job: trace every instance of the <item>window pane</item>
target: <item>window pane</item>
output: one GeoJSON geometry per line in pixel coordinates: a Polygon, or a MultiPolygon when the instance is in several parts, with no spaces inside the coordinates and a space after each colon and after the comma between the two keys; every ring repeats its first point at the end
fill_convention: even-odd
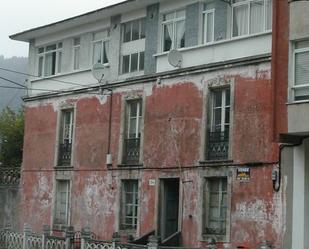
{"type": "Polygon", "coordinates": [[[213,12],[209,13],[206,13],[204,17],[205,19],[205,23],[204,21],[205,26],[206,38],[206,42],[211,42],[213,41],[214,29],[213,31],[214,20],[214,16],[213,12]]]}
{"type": "Polygon", "coordinates": [[[145,18],[141,19],[140,23],[141,21],[141,26],[140,37],[141,39],[145,38],[145,18]]]}
{"type": "Polygon", "coordinates": [[[168,51],[171,50],[172,46],[173,29],[173,24],[168,24],[164,25],[164,40],[163,49],[164,51],[168,51]]]}
{"type": "Polygon", "coordinates": [[[38,70],[38,76],[41,77],[43,73],[43,56],[41,56],[39,57],[38,70]]]}
{"type": "Polygon", "coordinates": [[[214,91],[214,107],[221,107],[222,105],[222,90],[220,91],[214,91]]]}
{"type": "Polygon", "coordinates": [[[246,4],[244,5],[233,7],[233,35],[234,37],[248,34],[248,5],[246,4]]]}
{"type": "Polygon", "coordinates": [[[300,85],[309,84],[309,52],[303,52],[301,53],[296,53],[295,56],[295,85],[300,85]]]}
{"type": "Polygon", "coordinates": [[[221,108],[217,108],[219,109],[215,109],[214,112],[214,125],[216,126],[220,126],[221,124],[221,108]]]}
{"type": "Polygon", "coordinates": [[[138,103],[137,101],[132,101],[130,104],[130,118],[135,117],[137,117],[137,113],[138,103]]]}
{"type": "Polygon", "coordinates": [[[58,56],[57,61],[58,59],[57,66],[58,73],[61,73],[62,69],[62,52],[58,52],[58,56]]]}
{"type": "Polygon", "coordinates": [[[108,58],[109,48],[109,42],[107,41],[106,40],[103,44],[104,49],[103,56],[103,63],[107,63],[109,62],[108,58]]]}
{"type": "Polygon", "coordinates": [[[138,21],[133,21],[132,24],[132,40],[138,40],[139,38],[139,21],[137,20],[138,21]]]}
{"type": "Polygon", "coordinates": [[[266,0],[266,30],[271,30],[272,28],[272,0],[266,0]]]}
{"type": "Polygon", "coordinates": [[[101,61],[102,55],[102,42],[96,42],[95,44],[94,42],[93,49],[93,64],[98,63],[102,63],[102,59],[101,61]]]}
{"type": "Polygon", "coordinates": [[[74,43],[73,41],[74,45],[75,46],[81,45],[80,44],[80,38],[74,38],[74,43]]]}
{"type": "Polygon", "coordinates": [[[295,47],[296,49],[305,48],[309,48],[309,40],[303,40],[305,41],[300,41],[295,43],[295,47]]]}
{"type": "Polygon", "coordinates": [[[181,48],[185,47],[185,21],[178,21],[176,24],[176,48],[181,48]]]}
{"type": "Polygon", "coordinates": [[[80,69],[79,68],[80,52],[80,47],[76,47],[75,49],[74,47],[74,70],[80,69]]]}
{"type": "Polygon", "coordinates": [[[45,71],[44,69],[45,76],[50,76],[55,74],[56,55],[56,52],[52,52],[54,53],[50,53],[46,54],[45,59],[45,71]]]}
{"type": "Polygon", "coordinates": [[[252,34],[259,33],[264,31],[263,24],[264,26],[264,0],[262,1],[252,2],[250,5],[250,34],[252,34]]]}
{"type": "Polygon", "coordinates": [[[38,49],[38,53],[43,53],[44,51],[44,47],[42,47],[38,49]]]}
{"type": "Polygon", "coordinates": [[[127,56],[123,56],[123,60],[122,71],[123,74],[128,73],[129,73],[129,63],[130,57],[128,54],[127,56]]]}
{"type": "Polygon", "coordinates": [[[54,44],[46,47],[46,51],[49,51],[56,50],[56,44],[54,44]]]}
{"type": "Polygon", "coordinates": [[[226,106],[229,106],[230,104],[230,88],[226,89],[226,106]]]}
{"type": "Polygon", "coordinates": [[[138,67],[138,53],[134,53],[136,54],[132,54],[131,57],[131,69],[130,71],[132,72],[137,71],[138,67]]]}
{"type": "Polygon", "coordinates": [[[309,88],[305,87],[307,88],[295,89],[295,99],[296,101],[307,100],[309,99],[309,88]]]}
{"type": "Polygon", "coordinates": [[[230,122],[230,109],[228,106],[225,110],[225,124],[229,124],[230,122]]]}
{"type": "Polygon", "coordinates": [[[140,53],[139,66],[139,70],[144,70],[144,52],[142,52],[140,53]]]}
{"type": "Polygon", "coordinates": [[[131,41],[131,22],[127,23],[125,23],[123,24],[123,28],[124,42],[128,42],[131,41]]]}

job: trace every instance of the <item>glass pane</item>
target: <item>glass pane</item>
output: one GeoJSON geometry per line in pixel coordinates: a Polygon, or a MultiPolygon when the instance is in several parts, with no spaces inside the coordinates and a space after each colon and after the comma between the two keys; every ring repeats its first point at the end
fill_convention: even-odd
{"type": "Polygon", "coordinates": [[[141,19],[140,23],[141,23],[140,37],[141,39],[145,38],[145,18],[141,19]]]}
{"type": "Polygon", "coordinates": [[[209,217],[210,220],[215,220],[220,217],[219,214],[219,209],[217,208],[210,208],[209,217]]]}
{"type": "Polygon", "coordinates": [[[252,34],[259,33],[264,31],[263,24],[264,26],[264,0],[262,1],[252,2],[250,5],[250,34],[252,34]]]}
{"type": "Polygon", "coordinates": [[[96,42],[95,44],[94,42],[93,49],[93,64],[98,63],[102,63],[101,59],[102,57],[102,42],[96,42]]]}
{"type": "Polygon", "coordinates": [[[133,72],[138,70],[138,53],[134,53],[136,54],[132,54],[131,57],[131,70],[129,71],[133,72]]]}
{"type": "Polygon", "coordinates": [[[248,6],[249,5],[245,4],[244,5],[233,7],[233,35],[234,37],[248,34],[248,6]]]}
{"type": "Polygon", "coordinates": [[[63,46],[61,41],[59,44],[58,42],[58,49],[61,49],[63,46]]]}
{"type": "Polygon", "coordinates": [[[226,89],[225,93],[226,95],[226,106],[229,106],[230,104],[230,89],[228,89],[230,88],[226,89]]]}
{"type": "Polygon", "coordinates": [[[228,124],[230,123],[230,109],[228,106],[225,110],[225,122],[223,123],[228,124]]]}
{"type": "Polygon", "coordinates": [[[124,23],[123,26],[123,32],[124,38],[123,36],[124,42],[128,42],[131,41],[131,22],[127,23],[124,23]]]}
{"type": "Polygon", "coordinates": [[[103,63],[107,63],[109,62],[108,60],[109,46],[109,42],[107,41],[106,40],[103,44],[104,48],[103,59],[103,63]]]}
{"type": "Polygon", "coordinates": [[[304,48],[308,48],[309,46],[309,40],[303,40],[305,41],[300,41],[295,43],[295,48],[297,49],[304,48]]]}
{"type": "Polygon", "coordinates": [[[214,112],[214,125],[217,126],[221,125],[221,108],[217,108],[219,109],[215,109],[214,112]]]}
{"type": "Polygon", "coordinates": [[[137,115],[137,103],[139,102],[135,101],[132,101],[130,104],[130,118],[138,116],[137,115]]]}
{"type": "Polygon", "coordinates": [[[127,56],[123,56],[123,60],[122,71],[123,74],[128,73],[129,73],[129,63],[130,57],[128,54],[127,56]]]}
{"type": "Polygon", "coordinates": [[[132,193],[128,193],[127,191],[126,196],[126,204],[133,204],[133,194],[132,193]]]}
{"type": "Polygon", "coordinates": [[[132,24],[132,40],[138,40],[139,38],[139,20],[135,21],[133,21],[132,24]]]}
{"type": "Polygon", "coordinates": [[[136,118],[132,118],[134,119],[130,119],[130,127],[129,134],[129,138],[136,138],[136,122],[137,124],[136,120],[137,122],[136,118]]]}
{"type": "Polygon", "coordinates": [[[214,16],[212,12],[210,13],[206,13],[205,17],[206,19],[206,24],[205,22],[206,28],[205,26],[206,30],[206,42],[211,42],[213,41],[214,29],[213,31],[214,20],[214,16]]]}
{"type": "Polygon", "coordinates": [[[176,24],[176,48],[181,48],[185,47],[185,21],[178,21],[176,24]]]}
{"type": "Polygon", "coordinates": [[[164,39],[163,50],[165,51],[169,51],[171,49],[172,45],[173,28],[173,25],[171,24],[166,24],[168,25],[164,25],[164,39]]]}
{"type": "Polygon", "coordinates": [[[76,47],[75,49],[74,47],[74,70],[75,70],[79,69],[79,65],[80,53],[80,47],[76,47]]]}
{"type": "Polygon", "coordinates": [[[209,202],[211,206],[218,206],[219,202],[219,195],[218,193],[212,194],[210,192],[210,200],[209,202]]]}
{"type": "Polygon", "coordinates": [[[221,107],[222,105],[222,91],[215,91],[213,92],[214,96],[214,107],[221,107]]]}
{"type": "Polygon", "coordinates": [[[295,54],[295,85],[300,85],[309,84],[309,51],[305,52],[295,54]]]}
{"type": "Polygon", "coordinates": [[[75,46],[81,45],[80,44],[80,38],[74,38],[74,43],[73,41],[74,45],[75,46]]]}
{"type": "Polygon", "coordinates": [[[39,57],[38,70],[38,76],[41,77],[43,73],[43,56],[41,56],[39,57]]]}
{"type": "Polygon", "coordinates": [[[295,100],[297,101],[304,100],[308,100],[309,98],[309,89],[307,86],[306,88],[296,89],[295,90],[295,100]]]}
{"type": "Polygon", "coordinates": [[[56,52],[52,52],[54,53],[50,53],[46,54],[45,59],[45,68],[44,73],[45,71],[45,76],[50,76],[55,74],[56,57],[56,52]]]}
{"type": "Polygon", "coordinates": [[[56,44],[52,44],[54,45],[50,45],[46,47],[46,51],[49,51],[56,50],[56,44]]]}
{"type": "Polygon", "coordinates": [[[272,0],[266,0],[266,30],[271,30],[272,28],[272,0]]]}
{"type": "Polygon", "coordinates": [[[139,66],[139,70],[144,70],[144,52],[142,52],[140,53],[139,66]]]}
{"type": "Polygon", "coordinates": [[[43,53],[44,51],[44,47],[42,47],[38,49],[38,53],[43,53]]]}
{"type": "Polygon", "coordinates": [[[209,179],[209,191],[211,192],[215,192],[219,191],[219,179],[209,179]]]}
{"type": "Polygon", "coordinates": [[[57,60],[58,59],[57,66],[58,68],[57,67],[58,73],[61,73],[62,69],[62,52],[58,52],[58,56],[57,60]]]}

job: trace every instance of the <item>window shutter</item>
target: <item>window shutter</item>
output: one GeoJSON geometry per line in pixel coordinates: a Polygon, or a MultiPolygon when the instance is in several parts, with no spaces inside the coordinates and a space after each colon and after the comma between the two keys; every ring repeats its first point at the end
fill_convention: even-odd
{"type": "Polygon", "coordinates": [[[296,86],[301,85],[309,84],[309,51],[305,51],[307,52],[299,52],[295,54],[295,84],[296,86]]]}

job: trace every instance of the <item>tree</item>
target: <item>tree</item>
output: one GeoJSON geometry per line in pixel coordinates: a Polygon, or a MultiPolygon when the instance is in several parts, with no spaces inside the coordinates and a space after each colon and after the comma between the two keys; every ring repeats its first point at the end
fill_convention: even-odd
{"type": "Polygon", "coordinates": [[[24,114],[22,109],[15,111],[8,107],[3,109],[0,115],[0,161],[2,166],[7,167],[15,167],[21,166],[22,158],[23,139],[24,129],[24,114]]]}

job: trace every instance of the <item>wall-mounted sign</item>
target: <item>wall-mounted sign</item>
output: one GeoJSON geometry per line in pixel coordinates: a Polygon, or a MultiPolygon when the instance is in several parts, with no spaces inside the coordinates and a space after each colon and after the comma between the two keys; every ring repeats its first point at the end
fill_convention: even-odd
{"type": "Polygon", "coordinates": [[[155,186],[156,184],[156,180],[154,179],[150,179],[149,182],[149,186],[155,186]]]}
{"type": "Polygon", "coordinates": [[[250,168],[244,167],[239,167],[238,169],[237,167],[236,178],[236,179],[242,182],[245,182],[250,181],[250,168]]]}

